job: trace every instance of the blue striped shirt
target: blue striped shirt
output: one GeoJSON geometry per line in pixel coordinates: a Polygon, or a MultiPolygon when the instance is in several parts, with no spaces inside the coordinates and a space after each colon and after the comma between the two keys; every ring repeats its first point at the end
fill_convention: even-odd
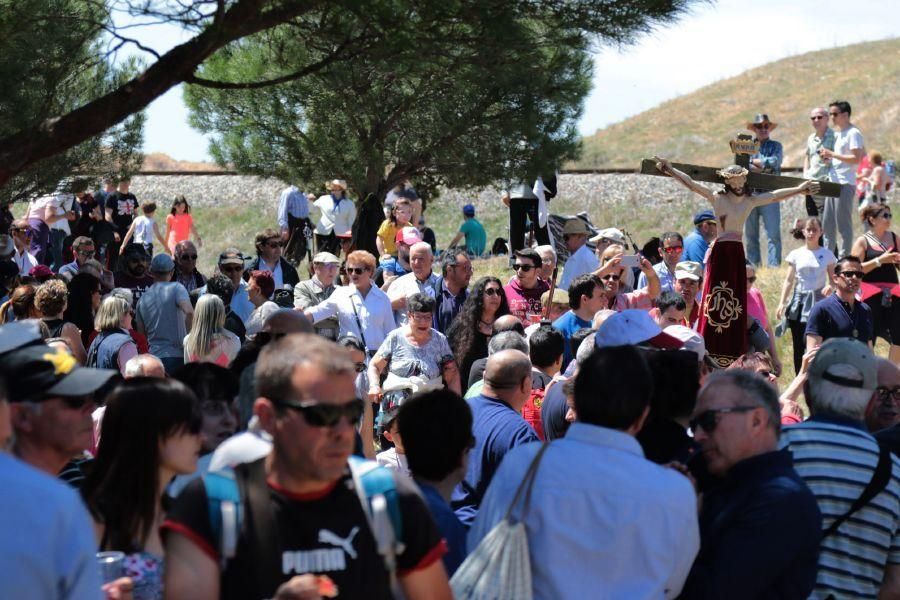
{"type": "MultiPolygon", "coordinates": [[[[900,563],[900,460],[892,456],[894,464],[891,480],[883,491],[843,523],[836,532],[824,540],[820,549],[817,583],[811,598],[824,599],[833,594],[836,599],[877,598],[886,566],[900,563]]],[[[837,518],[846,513],[870,481],[878,461],[879,451],[874,437],[866,432],[862,423],[836,417],[817,416],[801,424],[785,428],[780,443],[792,452],[795,468],[816,497],[823,519],[823,528],[827,529],[837,518]]]]}
{"type": "Polygon", "coordinates": [[[280,227],[284,230],[288,228],[288,215],[298,218],[304,219],[309,217],[309,206],[307,198],[296,186],[292,185],[283,190],[280,196],[277,220],[280,227]]]}

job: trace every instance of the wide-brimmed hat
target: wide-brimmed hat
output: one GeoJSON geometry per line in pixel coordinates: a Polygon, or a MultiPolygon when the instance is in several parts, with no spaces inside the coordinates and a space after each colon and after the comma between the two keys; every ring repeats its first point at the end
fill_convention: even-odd
{"type": "Polygon", "coordinates": [[[589,241],[593,243],[597,243],[603,239],[607,239],[619,245],[626,245],[625,235],[621,230],[614,228],[607,228],[599,231],[595,236],[591,237],[589,241]]]}
{"type": "Polygon", "coordinates": [[[336,179],[326,182],[325,187],[330,191],[334,191],[334,188],[339,188],[343,191],[347,191],[347,183],[345,180],[336,179]]]}
{"type": "Polygon", "coordinates": [[[748,175],[749,171],[745,168],[739,165],[734,164],[719,170],[715,172],[726,180],[732,178],[744,176],[744,177],[748,175]]]}
{"type": "Polygon", "coordinates": [[[80,367],[74,357],[64,350],[41,344],[34,344],[4,354],[0,372],[6,379],[9,402],[38,401],[57,396],[83,396],[92,393],[105,384],[117,372],[113,370],[80,367]]]}
{"type": "Polygon", "coordinates": [[[770,121],[768,115],[763,113],[758,113],[755,117],[753,121],[747,121],[747,129],[751,130],[755,130],[755,126],[764,123],[768,124],[768,130],[771,131],[775,129],[778,125],[778,123],[770,121]]]}
{"type": "Polygon", "coordinates": [[[566,221],[563,230],[563,235],[588,235],[591,233],[586,224],[582,219],[574,218],[566,221]]]}

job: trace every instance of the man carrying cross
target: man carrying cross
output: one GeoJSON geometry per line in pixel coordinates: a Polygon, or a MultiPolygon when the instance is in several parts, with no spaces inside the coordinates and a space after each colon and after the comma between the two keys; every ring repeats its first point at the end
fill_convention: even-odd
{"type": "Polygon", "coordinates": [[[746,326],[747,284],[744,274],[745,257],[742,241],[743,228],[749,214],[754,208],[774,203],[800,193],[819,193],[819,182],[804,181],[799,185],[767,192],[751,192],[756,183],[748,180],[749,169],[739,165],[732,165],[715,173],[724,181],[725,189],[716,193],[697,183],[688,175],[672,166],[668,160],[656,157],[655,167],[660,172],[671,176],[685,187],[707,199],[712,206],[719,225],[719,235],[712,245],[706,267],[701,315],[698,330],[704,337],[709,355],[724,368],[747,350],[746,326]]]}

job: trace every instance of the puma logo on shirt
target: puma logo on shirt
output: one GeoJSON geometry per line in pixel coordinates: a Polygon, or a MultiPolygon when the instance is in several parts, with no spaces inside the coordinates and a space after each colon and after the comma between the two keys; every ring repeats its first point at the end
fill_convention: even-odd
{"type": "Polygon", "coordinates": [[[284,575],[323,572],[345,571],[347,567],[346,555],[355,560],[359,556],[353,546],[353,542],[359,531],[359,526],[354,526],[347,537],[342,537],[327,529],[320,530],[318,534],[318,543],[327,544],[338,548],[324,548],[302,551],[285,551],[282,555],[282,570],[284,575]]]}

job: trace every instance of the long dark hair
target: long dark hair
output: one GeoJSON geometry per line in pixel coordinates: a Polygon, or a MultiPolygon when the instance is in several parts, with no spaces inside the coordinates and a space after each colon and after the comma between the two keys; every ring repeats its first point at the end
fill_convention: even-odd
{"type": "Polygon", "coordinates": [[[63,315],[64,320],[72,323],[78,327],[82,333],[82,341],[87,347],[89,338],[94,329],[94,316],[92,308],[92,294],[101,288],[100,280],[88,273],[77,273],[68,284],[68,303],[63,315]]]}
{"type": "Polygon", "coordinates": [[[157,497],[159,491],[160,441],[183,432],[199,433],[201,424],[199,404],[193,392],[182,383],[169,379],[139,377],[124,381],[111,392],[107,399],[97,456],[80,491],[95,520],[104,523],[105,531],[101,549],[117,550],[129,553],[141,550],[155,524],[157,497]]]}
{"type": "Polygon", "coordinates": [[[174,199],[171,207],[170,214],[174,215],[178,214],[176,209],[177,205],[182,204],[185,206],[185,214],[190,214],[190,206],[186,199],[184,195],[177,195],[174,199]]]}
{"type": "Polygon", "coordinates": [[[468,358],[475,348],[479,331],[478,325],[483,315],[484,305],[484,290],[489,283],[496,283],[500,288],[500,304],[495,314],[496,318],[510,313],[509,308],[503,289],[503,285],[497,277],[487,276],[477,280],[455,319],[453,321],[447,332],[447,336],[453,350],[458,365],[469,364],[468,358]]]}

